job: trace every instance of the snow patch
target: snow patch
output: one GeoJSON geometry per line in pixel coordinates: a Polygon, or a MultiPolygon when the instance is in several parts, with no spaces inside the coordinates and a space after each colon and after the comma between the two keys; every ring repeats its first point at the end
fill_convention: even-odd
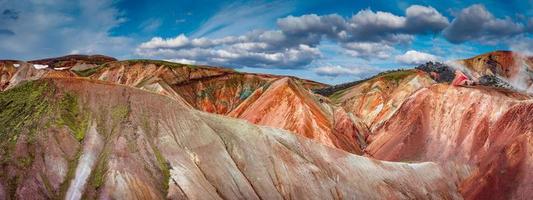
{"type": "Polygon", "coordinates": [[[65,70],[70,68],[68,67],[61,67],[57,68],[53,68],[56,70],[65,70]]]}
{"type": "Polygon", "coordinates": [[[16,68],[20,67],[20,64],[14,64],[12,65],[16,68]]]}
{"type": "Polygon", "coordinates": [[[45,65],[35,64],[32,66],[36,69],[41,69],[48,68],[48,65],[45,65]]]}

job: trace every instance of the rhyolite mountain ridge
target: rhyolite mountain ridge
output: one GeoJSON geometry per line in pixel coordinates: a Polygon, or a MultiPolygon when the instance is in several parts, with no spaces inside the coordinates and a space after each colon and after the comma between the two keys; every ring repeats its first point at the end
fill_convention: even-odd
{"type": "Polygon", "coordinates": [[[153,60],[131,60],[119,61],[111,57],[76,55],[30,61],[4,60],[0,62],[0,199],[533,199],[533,62],[533,58],[507,51],[496,51],[470,58],[442,63],[430,62],[412,69],[383,72],[367,79],[333,86],[295,77],[239,72],[228,68],[192,65],[153,60]]]}

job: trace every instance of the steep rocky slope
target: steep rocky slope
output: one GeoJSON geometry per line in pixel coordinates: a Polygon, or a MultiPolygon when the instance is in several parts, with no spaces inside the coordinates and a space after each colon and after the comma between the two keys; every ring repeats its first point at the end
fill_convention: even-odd
{"type": "MultiPolygon", "coordinates": [[[[46,77],[83,77],[136,87],[165,95],[188,102],[191,106],[204,111],[221,114],[227,114],[241,103],[255,90],[267,86],[274,81],[285,76],[280,76],[264,74],[242,73],[226,68],[206,66],[190,65],[154,60],[135,60],[117,61],[113,58],[102,56],[92,56],[73,55],[61,57],[38,60],[27,62],[20,61],[0,61],[0,90],[12,87],[24,80],[34,80],[46,77]]],[[[307,88],[319,88],[327,85],[293,77],[301,82],[307,88]]]]}
{"type": "Polygon", "coordinates": [[[419,89],[435,83],[427,73],[417,70],[405,70],[382,74],[363,82],[343,90],[338,91],[330,96],[333,102],[339,104],[347,111],[352,113],[361,119],[373,130],[389,119],[409,96],[419,89]]]}
{"type": "Polygon", "coordinates": [[[501,78],[517,89],[529,92],[533,92],[533,57],[529,57],[510,51],[494,51],[467,59],[457,61],[458,65],[456,67],[465,71],[469,75],[476,79],[478,79],[486,75],[493,75],[501,78]]]}
{"type": "Polygon", "coordinates": [[[15,86],[21,82],[27,80],[36,80],[41,78],[52,77],[74,77],[77,75],[72,72],[67,70],[56,70],[48,67],[38,69],[32,64],[27,63],[22,61],[16,61],[0,60],[0,91],[6,90],[15,86]]]}
{"type": "Polygon", "coordinates": [[[362,150],[365,146],[365,140],[368,133],[367,127],[360,123],[357,123],[355,118],[347,113],[341,108],[334,108],[326,103],[319,103],[324,100],[314,96],[306,89],[295,80],[288,78],[284,78],[274,82],[267,88],[257,90],[238,107],[227,116],[245,119],[252,123],[256,124],[282,128],[303,136],[314,139],[329,146],[340,148],[352,153],[361,154],[362,150]]]}
{"type": "Polygon", "coordinates": [[[458,165],[439,166],[432,163],[409,164],[377,161],[324,146],[311,140],[293,135],[279,129],[250,125],[244,121],[196,111],[171,98],[129,87],[83,79],[65,78],[54,78],[24,83],[0,94],[0,122],[5,125],[0,128],[1,146],[0,199],[46,199],[55,198],[78,199],[256,199],[423,199],[461,199],[456,184],[469,173],[469,169],[458,165]]]}
{"type": "MultiPolygon", "coordinates": [[[[177,93],[186,100],[189,104],[198,109],[204,111],[221,114],[227,114],[234,109],[248,97],[253,92],[258,89],[266,86],[273,81],[284,77],[280,76],[261,74],[240,73],[230,69],[224,68],[203,66],[189,65],[160,61],[147,60],[133,60],[129,61],[124,61],[107,63],[98,68],[81,72],[82,75],[88,75],[88,78],[102,80],[147,89],[154,88],[154,84],[159,88],[166,88],[165,93],[177,93]]],[[[325,85],[318,83],[300,79],[306,87],[321,87],[325,85]]]]}
{"type": "MultiPolygon", "coordinates": [[[[168,96],[188,106],[204,111],[221,114],[228,114],[250,98],[253,92],[255,97],[247,102],[252,102],[267,88],[273,83],[284,78],[280,76],[260,74],[239,73],[229,69],[213,67],[187,65],[162,61],[146,60],[125,61],[109,62],[94,68],[90,68],[83,70],[55,70],[51,68],[36,69],[31,63],[19,62],[19,67],[15,67],[7,62],[2,69],[6,69],[5,88],[13,87],[24,80],[34,80],[47,77],[78,76],[86,76],[87,78],[135,87],[168,96]],[[60,75],[52,76],[53,72],[60,75]]],[[[316,139],[328,145],[338,147],[354,153],[361,154],[361,149],[365,146],[365,140],[368,133],[366,126],[358,122],[351,114],[345,113],[343,109],[331,108],[328,107],[327,115],[321,111],[312,113],[302,112],[291,113],[296,110],[273,109],[270,115],[291,116],[293,120],[282,121],[271,117],[260,122],[256,120],[249,120],[255,123],[282,128],[307,137],[316,139]],[[314,127],[306,123],[315,120],[322,121],[314,124],[322,128],[314,134],[314,127]]],[[[291,97],[296,101],[301,101],[304,96],[306,103],[300,102],[290,102],[296,104],[291,106],[301,108],[311,106],[311,110],[321,107],[315,100],[309,101],[312,95],[306,88],[315,88],[323,86],[322,84],[301,79],[291,78],[299,84],[292,84],[293,91],[298,91],[299,96],[291,97]]],[[[267,95],[261,99],[275,99],[279,97],[267,95]]]]}
{"type": "Polygon", "coordinates": [[[475,168],[473,175],[461,185],[461,191],[466,199],[533,199],[533,152],[533,101],[529,96],[515,92],[479,86],[475,87],[458,87],[442,84],[438,84],[420,90],[410,97],[403,104],[396,114],[392,117],[381,127],[376,130],[374,139],[365,150],[370,156],[379,159],[394,161],[433,161],[443,163],[454,162],[468,164],[475,168]]]}

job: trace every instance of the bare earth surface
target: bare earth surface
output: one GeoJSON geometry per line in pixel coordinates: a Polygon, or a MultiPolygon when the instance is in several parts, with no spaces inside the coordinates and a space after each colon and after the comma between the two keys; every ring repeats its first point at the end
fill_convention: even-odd
{"type": "MultiPolygon", "coordinates": [[[[456,183],[470,172],[467,167],[455,166],[442,167],[433,163],[408,164],[378,161],[330,148],[308,139],[290,134],[280,129],[254,126],[243,121],[192,110],[171,98],[128,87],[77,79],[44,79],[30,85],[34,87],[44,87],[42,97],[45,102],[52,102],[47,106],[48,117],[33,122],[35,132],[22,132],[16,135],[22,139],[8,145],[11,154],[2,155],[2,160],[10,159],[22,161],[4,163],[2,168],[1,197],[9,196],[20,199],[44,199],[64,196],[68,199],[92,198],[133,199],[280,199],[284,198],[323,199],[407,199],[411,198],[461,199],[456,183]],[[80,127],[83,133],[81,138],[72,131],[78,129],[54,122],[62,119],[62,109],[77,109],[82,117],[76,119],[87,127],[80,127]],[[52,103],[61,102],[71,98],[75,100],[68,105],[52,103]]],[[[2,95],[25,91],[12,90],[2,95]]],[[[31,112],[28,116],[39,114],[31,112]]]]}

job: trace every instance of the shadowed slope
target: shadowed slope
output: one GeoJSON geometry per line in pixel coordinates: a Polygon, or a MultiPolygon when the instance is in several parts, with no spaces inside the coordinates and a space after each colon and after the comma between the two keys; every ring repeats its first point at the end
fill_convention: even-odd
{"type": "Polygon", "coordinates": [[[461,168],[442,168],[432,163],[411,164],[383,162],[357,156],[324,146],[313,141],[287,133],[278,129],[254,126],[242,121],[192,110],[171,98],[132,88],[77,79],[46,79],[25,84],[0,94],[0,120],[21,120],[9,127],[11,131],[6,135],[2,132],[2,168],[0,176],[0,193],[2,197],[42,199],[55,198],[84,199],[88,198],[135,199],[289,199],[357,199],[460,199],[455,184],[468,170],[461,168]],[[25,114],[20,118],[10,118],[13,110],[25,114]]]}

